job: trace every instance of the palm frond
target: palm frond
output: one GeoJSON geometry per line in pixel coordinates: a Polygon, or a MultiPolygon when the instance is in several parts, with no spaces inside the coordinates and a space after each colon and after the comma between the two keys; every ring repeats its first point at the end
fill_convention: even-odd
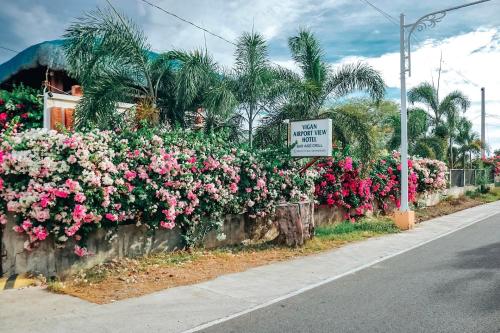
{"type": "Polygon", "coordinates": [[[327,96],[333,94],[334,97],[342,97],[359,90],[368,92],[371,98],[375,100],[379,100],[382,99],[385,93],[385,85],[380,73],[367,64],[361,63],[343,65],[332,72],[325,87],[325,95],[327,96]]]}

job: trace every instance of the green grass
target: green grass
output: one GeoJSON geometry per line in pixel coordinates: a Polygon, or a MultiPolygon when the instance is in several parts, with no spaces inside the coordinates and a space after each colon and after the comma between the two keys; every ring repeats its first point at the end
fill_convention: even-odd
{"type": "Polygon", "coordinates": [[[398,229],[390,219],[386,218],[365,218],[354,223],[348,222],[344,222],[336,225],[317,227],[315,234],[318,238],[329,239],[344,235],[364,233],[383,234],[400,232],[398,229]]]}
{"type": "Polygon", "coordinates": [[[487,203],[493,202],[499,200],[500,200],[500,188],[494,188],[485,193],[481,193],[480,191],[470,191],[466,192],[466,196],[487,203]]]}

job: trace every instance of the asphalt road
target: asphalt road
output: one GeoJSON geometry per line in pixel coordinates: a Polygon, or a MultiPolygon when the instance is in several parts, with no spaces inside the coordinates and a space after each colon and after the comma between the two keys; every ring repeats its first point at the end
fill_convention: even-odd
{"type": "Polygon", "coordinates": [[[277,333],[282,332],[466,332],[500,332],[500,214],[395,257],[322,286],[270,306],[252,312],[201,331],[218,333],[233,332],[277,333]]]}

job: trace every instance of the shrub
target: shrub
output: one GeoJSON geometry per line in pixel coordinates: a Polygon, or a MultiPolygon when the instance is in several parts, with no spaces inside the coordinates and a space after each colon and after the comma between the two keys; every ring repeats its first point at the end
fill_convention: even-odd
{"type": "MultiPolygon", "coordinates": [[[[400,156],[398,152],[393,152],[392,154],[383,159],[376,161],[373,165],[370,172],[370,176],[372,184],[372,190],[375,202],[376,202],[382,211],[387,213],[391,208],[389,202],[399,208],[400,206],[400,191],[401,187],[400,182],[400,173],[401,169],[400,156]]],[[[408,160],[409,173],[408,192],[409,202],[415,202],[418,186],[418,178],[413,168],[413,160],[408,160]]]]}
{"type": "Polygon", "coordinates": [[[51,234],[62,247],[69,238],[76,240],[75,253],[80,256],[88,254],[85,245],[88,235],[100,227],[111,232],[121,224],[132,223],[146,225],[150,230],[180,228],[188,246],[200,241],[207,232],[220,229],[226,214],[247,213],[253,217],[270,215],[280,202],[308,199],[312,193],[312,175],[299,176],[290,158],[268,159],[269,152],[252,152],[229,143],[223,136],[203,135],[196,133],[142,129],[118,133],[97,131],[64,134],[45,130],[33,130],[4,136],[0,158],[0,183],[1,223],[5,224],[7,211],[20,216],[14,230],[29,236],[24,248],[31,249],[51,234]]]}
{"type": "Polygon", "coordinates": [[[315,186],[315,196],[317,201],[321,204],[338,207],[344,211],[344,219],[354,221],[355,217],[362,216],[368,211],[372,209],[371,179],[365,179],[360,176],[361,164],[348,156],[342,156],[337,152],[333,158],[323,159],[316,166],[318,177],[315,186]]]}
{"type": "Polygon", "coordinates": [[[42,127],[43,113],[43,103],[40,97],[37,96],[41,93],[39,91],[29,87],[26,87],[22,86],[17,86],[10,92],[3,90],[0,91],[0,130],[4,130],[11,125],[23,129],[38,128],[42,127]]]}
{"type": "Polygon", "coordinates": [[[448,169],[445,163],[441,161],[425,158],[423,159],[412,159],[413,168],[417,175],[418,182],[417,193],[433,193],[441,191],[446,189],[447,185],[446,177],[446,173],[448,169]]]}

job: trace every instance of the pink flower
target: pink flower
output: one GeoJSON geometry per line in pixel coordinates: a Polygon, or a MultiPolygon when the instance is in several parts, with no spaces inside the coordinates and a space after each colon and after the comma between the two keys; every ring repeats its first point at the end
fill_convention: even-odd
{"type": "Polygon", "coordinates": [[[244,190],[248,193],[251,193],[252,192],[252,188],[247,188],[244,190]]]}
{"type": "Polygon", "coordinates": [[[174,221],[176,217],[175,212],[175,210],[171,209],[167,209],[169,210],[162,210],[163,215],[164,214],[166,219],[170,221],[174,221]]]}
{"type": "Polygon", "coordinates": [[[79,185],[80,184],[76,181],[71,180],[73,179],[67,179],[65,183],[65,184],[71,192],[74,192],[77,188],[79,185]]]}
{"type": "Polygon", "coordinates": [[[346,157],[345,162],[344,168],[348,171],[352,171],[353,168],[352,163],[353,162],[351,157],[346,157]]]}
{"type": "Polygon", "coordinates": [[[80,245],[75,245],[74,250],[74,252],[77,256],[82,257],[89,255],[91,255],[90,254],[87,249],[88,248],[82,247],[78,246],[80,245]]]}
{"type": "Polygon", "coordinates": [[[22,224],[22,228],[26,231],[32,227],[32,224],[30,220],[29,219],[25,219],[27,220],[24,220],[22,224]]]}
{"type": "Polygon", "coordinates": [[[13,227],[13,230],[18,233],[23,233],[24,231],[24,229],[20,226],[17,225],[13,227]]]}
{"type": "Polygon", "coordinates": [[[124,178],[128,180],[129,181],[130,181],[136,178],[137,174],[135,171],[126,171],[124,174],[124,178]]]}
{"type": "Polygon", "coordinates": [[[7,119],[7,113],[3,112],[4,113],[0,113],[0,121],[5,122],[7,119]]]}
{"type": "Polygon", "coordinates": [[[162,228],[170,230],[174,228],[175,227],[175,223],[173,222],[168,222],[162,221],[161,220],[160,225],[162,228]]]}
{"type": "Polygon", "coordinates": [[[70,237],[74,235],[80,229],[81,225],[80,223],[76,223],[70,227],[65,229],[65,234],[70,237]]]}
{"type": "Polygon", "coordinates": [[[82,203],[86,200],[86,196],[82,193],[80,192],[76,194],[74,198],[75,202],[82,203]]]}
{"type": "Polygon", "coordinates": [[[86,207],[82,205],[77,204],[74,209],[72,215],[75,222],[79,222],[80,221],[85,217],[86,213],[86,207]]]}
{"type": "Polygon", "coordinates": [[[46,208],[50,202],[50,200],[48,196],[48,195],[43,194],[45,195],[42,195],[40,201],[40,205],[42,208],[46,208]]]}
{"type": "Polygon", "coordinates": [[[210,183],[205,185],[205,190],[206,188],[207,192],[212,193],[216,193],[217,191],[217,190],[214,184],[210,183]]]}
{"type": "Polygon", "coordinates": [[[0,214],[0,225],[5,225],[7,223],[7,219],[5,215],[6,214],[0,214]]]}
{"type": "Polygon", "coordinates": [[[105,218],[109,220],[114,222],[118,220],[118,217],[114,214],[110,213],[106,213],[105,216],[105,218]]]}
{"type": "Polygon", "coordinates": [[[238,186],[237,184],[233,182],[233,183],[230,184],[229,188],[232,193],[236,193],[238,190],[238,186]]]}
{"type": "Polygon", "coordinates": [[[266,184],[264,180],[265,179],[259,178],[258,177],[257,184],[258,185],[256,185],[258,189],[262,189],[264,188],[266,184]]]}
{"type": "Polygon", "coordinates": [[[35,235],[38,239],[38,240],[42,240],[46,239],[46,238],[48,234],[47,230],[43,227],[41,226],[39,226],[32,229],[32,230],[35,235]]]}
{"type": "Polygon", "coordinates": [[[56,197],[63,198],[67,198],[69,194],[69,193],[63,190],[56,189],[54,190],[54,194],[56,197]]]}

